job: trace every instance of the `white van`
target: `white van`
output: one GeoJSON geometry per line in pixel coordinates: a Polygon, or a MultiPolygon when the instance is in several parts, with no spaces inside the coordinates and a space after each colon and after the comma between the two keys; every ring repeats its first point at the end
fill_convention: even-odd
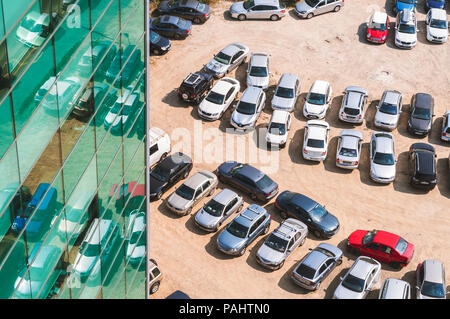
{"type": "Polygon", "coordinates": [[[167,133],[161,129],[157,127],[151,127],[149,131],[150,140],[149,157],[149,166],[151,167],[158,162],[163,159],[169,154],[171,150],[170,139],[167,133]]]}

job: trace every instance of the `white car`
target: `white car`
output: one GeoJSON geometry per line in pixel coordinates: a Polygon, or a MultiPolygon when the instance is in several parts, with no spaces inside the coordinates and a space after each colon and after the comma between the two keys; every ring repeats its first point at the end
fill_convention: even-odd
{"type": "Polygon", "coordinates": [[[249,129],[253,129],[260,114],[263,109],[265,104],[266,96],[264,92],[261,88],[253,87],[248,87],[243,93],[234,110],[231,116],[230,123],[233,127],[239,130],[243,131],[249,129]]]}
{"type": "Polygon", "coordinates": [[[403,95],[399,91],[391,90],[384,91],[379,103],[377,106],[377,109],[374,120],[374,124],[376,127],[383,128],[388,130],[392,130],[396,128],[398,124],[399,118],[402,111],[403,101],[403,95]]]}
{"type": "Polygon", "coordinates": [[[272,145],[277,145],[281,148],[285,147],[287,139],[291,124],[291,114],[287,111],[279,110],[275,110],[272,114],[267,130],[266,137],[266,141],[269,148],[271,144],[272,145]]]}
{"type": "Polygon", "coordinates": [[[140,264],[145,255],[146,249],[146,226],[145,228],[146,220],[146,216],[144,211],[139,212],[139,210],[135,209],[130,213],[128,221],[128,225],[126,235],[126,259],[132,266],[136,266],[140,264]]]}
{"type": "Polygon", "coordinates": [[[355,86],[348,86],[343,93],[344,94],[338,116],[341,121],[349,123],[357,124],[361,124],[364,120],[366,110],[366,106],[368,98],[368,93],[366,89],[361,87],[355,86]]]}
{"type": "Polygon", "coordinates": [[[363,140],[363,135],[361,132],[354,130],[342,130],[338,136],[336,156],[336,166],[347,169],[351,169],[358,168],[360,160],[361,149],[363,140]]]}
{"type": "Polygon", "coordinates": [[[329,135],[330,128],[328,123],[324,121],[320,120],[309,120],[306,124],[304,134],[303,150],[302,154],[305,159],[315,161],[321,161],[326,160],[329,135]]]}
{"type": "Polygon", "coordinates": [[[449,31],[448,30],[448,24],[446,15],[446,11],[443,9],[432,8],[427,12],[426,18],[427,40],[434,43],[445,43],[447,40],[449,31]]]}
{"type": "Polygon", "coordinates": [[[333,295],[333,299],[364,299],[367,295],[374,287],[374,286],[380,282],[381,264],[374,259],[366,256],[361,256],[356,259],[354,263],[344,276],[340,278],[341,280],[333,295]]]}
{"type": "Polygon", "coordinates": [[[283,110],[291,112],[294,111],[297,100],[300,93],[300,87],[301,85],[300,80],[296,74],[288,73],[284,73],[281,77],[277,86],[273,93],[274,93],[271,103],[272,110],[283,110]]]}
{"type": "Polygon", "coordinates": [[[248,64],[247,77],[247,85],[248,87],[252,86],[264,89],[265,90],[268,88],[269,84],[270,73],[269,68],[269,55],[266,53],[260,52],[256,52],[251,54],[250,60],[248,64]]]}
{"type": "Polygon", "coordinates": [[[303,108],[303,114],[306,118],[311,119],[323,119],[329,106],[332,96],[332,87],[328,82],[320,80],[316,80],[312,85],[307,95],[303,108]]]}
{"type": "Polygon", "coordinates": [[[149,166],[151,167],[165,158],[169,154],[171,150],[171,146],[170,139],[167,133],[161,129],[157,127],[151,127],[149,130],[150,143],[149,156],[150,157],[149,162],[149,166]]]}
{"type": "Polygon", "coordinates": [[[81,92],[82,87],[81,82],[79,78],[75,76],[71,76],[64,79],[59,79],[56,84],[51,87],[47,96],[43,101],[42,105],[47,112],[55,116],[59,116],[60,118],[64,118],[66,114],[71,108],[71,106],[75,103],[81,92]]]}
{"type": "Polygon", "coordinates": [[[405,9],[406,10],[399,11],[397,15],[396,21],[395,32],[395,45],[400,48],[407,49],[411,49],[416,46],[417,42],[417,32],[418,34],[417,23],[415,13],[409,10],[405,9]]]}
{"type": "Polygon", "coordinates": [[[393,182],[395,178],[396,173],[396,169],[395,148],[394,138],[392,134],[384,132],[373,132],[370,143],[370,176],[373,181],[387,184],[393,182]]]}
{"type": "Polygon", "coordinates": [[[16,36],[19,41],[26,45],[30,47],[37,47],[41,46],[48,36],[50,32],[49,28],[50,22],[50,16],[46,13],[41,13],[34,11],[30,11],[20,23],[18,28],[16,32],[16,36]]]}
{"type": "Polygon", "coordinates": [[[208,93],[199,105],[198,108],[198,114],[202,119],[212,121],[219,119],[226,112],[228,108],[233,102],[237,94],[240,90],[240,83],[235,79],[228,77],[224,77],[216,83],[212,89],[208,93]]]}

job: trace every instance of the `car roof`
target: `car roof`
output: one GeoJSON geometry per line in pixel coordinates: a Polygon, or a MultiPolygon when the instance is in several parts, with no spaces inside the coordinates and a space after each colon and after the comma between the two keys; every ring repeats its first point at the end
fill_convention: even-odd
{"type": "Polygon", "coordinates": [[[341,147],[349,149],[358,149],[358,143],[360,139],[357,136],[344,134],[345,135],[339,135],[342,136],[341,147]]]}
{"type": "Polygon", "coordinates": [[[307,266],[313,269],[317,270],[323,262],[329,258],[329,257],[320,251],[313,249],[307,256],[302,263],[307,266]]]}
{"type": "Polygon", "coordinates": [[[163,15],[160,19],[161,22],[172,24],[177,24],[180,19],[176,16],[167,15],[163,15]]]}
{"type": "Polygon", "coordinates": [[[411,145],[411,149],[414,150],[420,151],[421,150],[426,150],[434,153],[435,152],[435,148],[431,145],[426,143],[415,143],[411,145]]]}
{"type": "Polygon", "coordinates": [[[377,11],[375,12],[374,12],[372,17],[372,21],[376,23],[385,23],[387,19],[387,14],[385,12],[377,11]]]}
{"type": "Polygon", "coordinates": [[[262,89],[257,87],[251,86],[249,87],[247,87],[242,94],[240,101],[251,103],[256,103],[257,98],[258,98],[262,91],[262,89]]]}
{"type": "Polygon", "coordinates": [[[279,1],[277,0],[254,0],[255,5],[274,5],[278,6],[279,5],[279,1]]]}
{"type": "Polygon", "coordinates": [[[254,52],[256,53],[252,53],[250,64],[252,66],[266,67],[268,63],[268,56],[266,53],[258,52],[254,52]]]}
{"type": "Polygon", "coordinates": [[[238,174],[245,176],[253,180],[258,180],[264,176],[265,174],[261,171],[254,167],[246,164],[244,164],[242,168],[239,170],[238,174]]]}
{"type": "Polygon", "coordinates": [[[294,193],[295,195],[291,198],[290,202],[298,206],[299,206],[306,211],[309,211],[313,209],[318,203],[305,195],[298,193],[294,193]]]}
{"type": "Polygon", "coordinates": [[[385,91],[384,102],[385,102],[389,104],[397,105],[402,94],[398,91],[392,90],[387,90],[385,91]]]}
{"type": "Polygon", "coordinates": [[[374,134],[376,138],[376,152],[387,153],[392,153],[393,151],[393,137],[391,134],[384,132],[376,132],[372,134],[374,134]]]}
{"type": "Polygon", "coordinates": [[[196,188],[201,184],[210,179],[210,177],[207,173],[212,174],[207,171],[203,170],[201,170],[193,175],[184,182],[184,185],[195,189],[196,188]]]}
{"type": "Polygon", "coordinates": [[[102,239],[105,235],[110,227],[112,227],[113,222],[112,220],[95,218],[92,222],[92,223],[85,237],[84,241],[88,241],[90,243],[88,244],[96,245],[100,244],[100,243],[102,239]]]}
{"type": "Polygon", "coordinates": [[[361,99],[363,95],[368,95],[367,90],[361,87],[355,86],[350,86],[345,89],[346,95],[345,106],[348,107],[355,108],[359,108],[361,99]]]}
{"type": "Polygon", "coordinates": [[[287,218],[289,219],[284,220],[272,233],[277,236],[289,240],[294,237],[294,236],[298,231],[301,228],[307,228],[307,226],[300,222],[292,218],[287,218]],[[304,226],[299,226],[302,225],[304,226]]]}
{"type": "Polygon", "coordinates": [[[225,79],[226,80],[222,79],[216,83],[212,89],[212,91],[217,93],[219,94],[226,95],[230,89],[233,85],[233,84],[225,79]]]}
{"type": "Polygon", "coordinates": [[[389,247],[395,248],[398,242],[401,237],[395,234],[388,232],[380,230],[378,230],[375,235],[373,239],[373,242],[385,245],[389,247]]]}
{"type": "Polygon", "coordinates": [[[295,86],[296,81],[298,80],[298,76],[296,74],[290,73],[283,73],[279,81],[278,86],[286,88],[294,88],[295,86]]]}
{"type": "Polygon", "coordinates": [[[281,123],[286,123],[289,115],[289,112],[282,110],[274,110],[271,117],[270,122],[281,123]]]}
{"type": "Polygon", "coordinates": [[[155,141],[159,139],[161,137],[165,135],[166,133],[165,131],[158,127],[151,127],[149,131],[150,138],[150,142],[151,144],[155,141]]]}
{"type": "Polygon", "coordinates": [[[307,124],[308,130],[308,138],[321,139],[325,139],[325,138],[327,134],[327,130],[329,127],[328,123],[324,121],[318,120],[310,120],[305,124],[307,124]]]}
{"type": "Polygon", "coordinates": [[[415,107],[431,109],[432,101],[432,97],[430,94],[424,93],[417,93],[415,97],[415,107]]]}
{"type": "Polygon", "coordinates": [[[237,196],[237,194],[233,191],[227,188],[225,188],[213,197],[213,199],[217,202],[222,204],[226,204],[233,198],[237,196]]]}
{"type": "Polygon", "coordinates": [[[191,158],[188,156],[180,152],[177,152],[167,157],[161,162],[157,165],[165,169],[169,170],[180,165],[180,164],[185,163],[187,164],[192,162],[191,158]]]}
{"type": "Polygon", "coordinates": [[[418,171],[423,174],[433,174],[434,172],[434,154],[426,151],[420,151],[416,153],[417,155],[417,159],[416,163],[418,171]]]}
{"type": "Polygon", "coordinates": [[[199,2],[195,0],[181,0],[177,2],[177,5],[178,7],[182,7],[195,8],[193,9],[197,8],[199,2]]]}
{"type": "Polygon", "coordinates": [[[432,259],[428,259],[423,262],[424,270],[424,280],[426,281],[438,283],[443,283],[443,278],[442,273],[444,265],[443,265],[441,261],[432,259]]]}
{"type": "Polygon", "coordinates": [[[430,9],[431,13],[430,13],[432,18],[440,20],[447,20],[446,15],[446,11],[444,9],[432,8],[430,9]]]}
{"type": "Polygon", "coordinates": [[[241,50],[235,43],[232,43],[228,45],[219,52],[221,52],[225,54],[230,56],[234,56],[237,52],[241,50]]]}
{"type": "Polygon", "coordinates": [[[359,256],[356,260],[352,266],[349,273],[350,274],[358,278],[365,279],[370,271],[372,271],[373,268],[375,263],[377,263],[375,260],[369,257],[363,256],[359,256]]]}
{"type": "Polygon", "coordinates": [[[236,221],[240,224],[244,225],[245,226],[249,226],[253,224],[253,223],[258,217],[267,212],[264,208],[256,204],[252,204],[249,206],[242,212],[236,217],[236,221]]]}
{"type": "Polygon", "coordinates": [[[327,81],[317,80],[312,84],[310,91],[311,92],[317,93],[321,93],[325,94],[329,85],[329,84],[327,81]]]}
{"type": "Polygon", "coordinates": [[[405,10],[400,11],[400,23],[406,24],[413,23],[415,19],[415,13],[408,9],[403,9],[405,10]]]}
{"type": "Polygon", "coordinates": [[[401,280],[393,278],[388,278],[385,280],[384,287],[384,293],[383,297],[386,298],[401,298],[405,295],[405,291],[409,285],[406,281],[401,280]]]}
{"type": "Polygon", "coordinates": [[[47,25],[49,24],[49,15],[46,13],[40,13],[36,11],[32,11],[27,14],[27,18],[30,18],[36,21],[36,23],[47,25]]]}

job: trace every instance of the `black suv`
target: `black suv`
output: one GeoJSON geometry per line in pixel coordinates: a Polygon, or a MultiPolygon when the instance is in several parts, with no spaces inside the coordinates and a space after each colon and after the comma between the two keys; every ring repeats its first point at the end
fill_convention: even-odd
{"type": "Polygon", "coordinates": [[[211,89],[213,85],[213,76],[209,74],[200,72],[194,72],[196,73],[191,73],[184,79],[182,83],[178,89],[178,94],[180,98],[187,102],[195,102],[196,104],[200,103],[201,99],[206,95],[207,91],[211,89]]]}
{"type": "Polygon", "coordinates": [[[196,0],[172,0],[168,1],[162,1],[157,11],[162,14],[167,14],[180,17],[186,19],[191,20],[195,23],[198,24],[206,22],[210,16],[210,7],[206,4],[201,3],[196,0]]]}
{"type": "Polygon", "coordinates": [[[414,135],[422,136],[426,136],[431,130],[432,121],[434,114],[434,101],[433,97],[429,94],[423,93],[416,93],[412,98],[410,112],[411,113],[407,128],[410,133],[414,135]]]}
{"type": "Polygon", "coordinates": [[[437,181],[436,170],[436,155],[434,147],[428,144],[424,143],[415,143],[410,146],[409,153],[410,182],[411,186],[424,189],[429,190],[433,189],[436,185],[437,181]]]}

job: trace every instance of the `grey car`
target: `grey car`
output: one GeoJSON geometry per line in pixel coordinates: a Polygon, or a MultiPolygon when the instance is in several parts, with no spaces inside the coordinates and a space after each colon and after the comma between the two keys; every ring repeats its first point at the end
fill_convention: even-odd
{"type": "Polygon", "coordinates": [[[266,210],[266,209],[256,204],[252,204],[237,216],[222,230],[217,239],[217,248],[225,254],[242,256],[246,252],[246,247],[252,243],[260,234],[265,234],[269,231],[271,219],[270,215],[266,210]]]}
{"type": "Polygon", "coordinates": [[[405,281],[397,279],[391,278],[387,278],[383,283],[379,295],[379,299],[411,299],[410,284],[405,281]]]}
{"type": "Polygon", "coordinates": [[[205,71],[212,74],[215,78],[221,78],[241,64],[244,63],[249,53],[249,48],[245,45],[239,42],[235,42],[228,45],[213,57],[204,68],[205,71]]]}
{"type": "Polygon", "coordinates": [[[361,87],[355,86],[348,86],[343,93],[344,94],[340,110],[339,111],[339,120],[350,123],[361,124],[364,120],[365,111],[368,98],[368,93],[366,89],[361,87]]]}
{"type": "Polygon", "coordinates": [[[239,211],[243,208],[244,202],[243,198],[237,194],[233,191],[228,189],[224,189],[216,195],[209,201],[196,213],[194,221],[198,227],[206,231],[212,232],[217,231],[224,221],[226,221],[230,216],[239,211]]]}
{"type": "Polygon", "coordinates": [[[256,52],[251,54],[250,60],[248,65],[247,76],[247,85],[248,87],[252,86],[261,88],[264,90],[268,89],[270,79],[269,56],[267,53],[261,52],[256,52]]]}
{"type": "Polygon", "coordinates": [[[186,215],[191,213],[193,206],[205,196],[209,196],[213,194],[218,184],[218,180],[216,175],[206,170],[201,170],[188,179],[168,197],[166,204],[169,209],[178,215],[186,215]]]}
{"type": "Polygon", "coordinates": [[[239,130],[253,129],[259,116],[265,105],[266,96],[264,92],[261,88],[253,87],[248,87],[243,93],[234,110],[231,116],[230,123],[233,127],[239,130]]]}
{"type": "Polygon", "coordinates": [[[286,7],[277,0],[248,0],[234,3],[229,10],[231,17],[235,18],[241,21],[248,19],[269,19],[273,21],[277,21],[286,15],[286,7]]]}
{"type": "Polygon", "coordinates": [[[295,249],[304,244],[308,231],[307,226],[299,220],[292,218],[284,220],[269,236],[267,236],[263,244],[256,253],[257,262],[264,267],[272,270],[281,269],[285,261],[295,249]]]}
{"type": "Polygon", "coordinates": [[[444,266],[441,261],[432,259],[428,259],[419,264],[418,265],[416,271],[416,299],[446,299],[446,297],[450,292],[446,291],[445,274],[444,266]]]}
{"type": "Polygon", "coordinates": [[[344,0],[304,0],[297,3],[294,10],[296,14],[300,17],[309,19],[316,15],[317,15],[329,12],[338,12],[344,5],[344,0]]]}
{"type": "Polygon", "coordinates": [[[393,135],[389,133],[385,132],[374,132],[372,135],[369,148],[370,156],[370,176],[372,180],[379,183],[383,183],[387,184],[393,182],[395,178],[396,172],[395,146],[394,139],[393,135]]]}
{"type": "Polygon", "coordinates": [[[442,123],[441,136],[441,140],[445,142],[450,142],[450,110],[446,110],[446,111],[443,116],[442,123]]]}
{"type": "Polygon", "coordinates": [[[301,83],[297,75],[292,73],[284,73],[281,77],[276,88],[273,93],[274,93],[271,103],[272,110],[282,110],[291,112],[294,111],[298,96],[299,96],[301,83]]]}
{"type": "Polygon", "coordinates": [[[321,282],[327,277],[336,266],[341,264],[343,253],[339,248],[327,243],[320,243],[316,248],[312,249],[299,263],[294,269],[291,274],[291,277],[296,284],[303,288],[310,290],[317,290],[320,286],[321,282]]]}
{"type": "Polygon", "coordinates": [[[394,90],[388,90],[384,91],[379,103],[377,106],[377,109],[374,120],[374,126],[385,129],[390,131],[396,128],[398,124],[399,118],[402,111],[403,101],[403,96],[401,92],[394,90]]]}

